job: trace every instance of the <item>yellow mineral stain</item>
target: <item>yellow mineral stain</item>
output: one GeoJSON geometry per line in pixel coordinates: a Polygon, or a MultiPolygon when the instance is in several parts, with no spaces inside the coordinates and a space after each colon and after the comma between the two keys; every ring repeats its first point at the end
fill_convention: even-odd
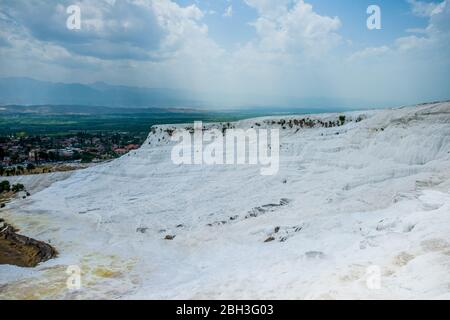
{"type": "Polygon", "coordinates": [[[98,266],[93,272],[93,274],[99,277],[106,278],[113,278],[117,277],[121,275],[121,272],[113,270],[103,266],[98,266]]]}
{"type": "Polygon", "coordinates": [[[56,266],[44,269],[40,277],[34,277],[25,279],[10,283],[1,287],[0,288],[0,299],[14,299],[27,300],[50,299],[55,298],[62,295],[66,289],[66,281],[65,266],[56,266]]]}
{"type": "MultiPolygon", "coordinates": [[[[68,265],[56,265],[54,266],[42,267],[39,271],[39,275],[2,285],[0,285],[0,300],[15,299],[33,300],[44,299],[56,299],[67,298],[70,292],[67,288],[66,282],[69,276],[66,272],[68,265]]],[[[130,272],[134,267],[139,259],[124,259],[118,256],[99,253],[90,253],[82,257],[77,261],[72,262],[73,265],[79,265],[81,270],[81,279],[82,289],[86,292],[77,294],[80,295],[95,291],[95,297],[101,296],[101,291],[102,283],[108,279],[119,279],[130,272]]],[[[134,279],[133,283],[139,283],[138,279],[134,279]]]]}

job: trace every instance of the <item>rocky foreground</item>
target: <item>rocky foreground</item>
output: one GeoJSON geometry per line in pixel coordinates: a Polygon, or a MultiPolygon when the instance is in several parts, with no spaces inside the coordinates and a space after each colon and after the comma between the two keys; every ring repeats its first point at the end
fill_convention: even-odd
{"type": "Polygon", "coordinates": [[[21,267],[34,267],[41,262],[44,262],[56,256],[58,252],[51,246],[43,242],[18,234],[18,230],[0,219],[0,264],[6,264],[15,265],[21,267]]]}

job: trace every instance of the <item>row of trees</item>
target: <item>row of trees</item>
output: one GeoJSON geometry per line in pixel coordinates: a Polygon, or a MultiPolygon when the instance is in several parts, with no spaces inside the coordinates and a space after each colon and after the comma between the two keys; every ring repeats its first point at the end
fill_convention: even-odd
{"type": "Polygon", "coordinates": [[[22,166],[19,165],[19,166],[8,168],[5,169],[4,167],[0,166],[0,176],[5,176],[3,175],[9,176],[20,175],[25,173],[26,172],[30,173],[36,168],[34,164],[29,163],[26,167],[22,166]]]}
{"type": "Polygon", "coordinates": [[[1,182],[0,183],[0,193],[12,191],[15,193],[22,191],[26,190],[25,189],[24,185],[19,183],[14,184],[11,186],[9,181],[5,180],[1,182]]]}
{"type": "MultiPolygon", "coordinates": [[[[288,127],[292,128],[296,126],[303,128],[314,128],[316,125],[328,128],[345,125],[347,119],[346,119],[345,115],[340,115],[337,121],[323,121],[319,119],[313,119],[307,118],[288,120],[282,119],[279,121],[272,120],[270,123],[273,125],[277,124],[282,126],[283,129],[286,129],[288,127]]],[[[256,123],[257,126],[260,126],[260,123],[256,123]]]]}

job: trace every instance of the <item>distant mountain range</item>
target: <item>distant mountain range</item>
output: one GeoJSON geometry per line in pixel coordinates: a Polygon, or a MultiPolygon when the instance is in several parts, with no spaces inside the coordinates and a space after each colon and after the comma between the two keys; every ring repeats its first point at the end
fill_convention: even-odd
{"type": "Polygon", "coordinates": [[[96,82],[91,84],[69,83],[57,83],[20,77],[10,77],[8,78],[0,78],[0,105],[19,105],[26,106],[37,105],[102,106],[114,108],[164,108],[205,109],[209,110],[218,109],[242,109],[267,108],[271,110],[286,109],[305,109],[320,112],[324,110],[333,111],[345,109],[361,109],[401,105],[398,101],[373,103],[365,101],[350,99],[319,97],[293,97],[268,95],[263,92],[256,94],[246,94],[218,92],[198,92],[177,89],[137,87],[107,84],[103,82],[96,82]]]}
{"type": "Polygon", "coordinates": [[[183,108],[158,108],[154,107],[150,108],[114,107],[94,106],[78,105],[52,105],[48,104],[40,105],[18,105],[14,104],[12,105],[6,105],[0,106],[0,115],[77,115],[116,115],[120,114],[124,115],[129,114],[129,115],[144,114],[151,114],[155,115],[172,113],[181,114],[197,114],[205,111],[199,109],[183,108]]]}
{"type": "Polygon", "coordinates": [[[175,107],[190,107],[200,106],[201,102],[193,100],[191,93],[183,90],[144,88],[124,86],[109,85],[105,83],[99,82],[91,84],[80,84],[76,83],[70,84],[41,81],[28,78],[0,78],[0,105],[7,105],[11,104],[20,105],[41,105],[45,104],[56,105],[74,105],[97,106],[122,107],[158,107],[162,108],[175,107]]]}

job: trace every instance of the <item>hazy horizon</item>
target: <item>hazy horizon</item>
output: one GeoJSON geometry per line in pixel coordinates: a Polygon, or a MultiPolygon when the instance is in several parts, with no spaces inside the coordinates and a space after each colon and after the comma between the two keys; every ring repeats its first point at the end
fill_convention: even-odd
{"type": "Polygon", "coordinates": [[[449,1],[381,0],[376,3],[380,11],[380,29],[369,29],[367,25],[372,15],[369,1],[340,1],[339,5],[322,0],[224,0],[220,1],[164,0],[70,1],[22,1],[0,0],[0,77],[23,77],[56,83],[93,84],[104,83],[115,85],[148,88],[160,88],[187,92],[190,100],[205,103],[214,108],[237,106],[321,107],[330,106],[354,108],[387,107],[450,99],[448,81],[450,77],[450,8],[449,1]],[[79,27],[70,28],[72,13],[70,6],[76,4],[79,9],[79,27]]]}
{"type": "Polygon", "coordinates": [[[404,106],[432,102],[436,100],[420,101],[409,103],[372,103],[368,101],[353,99],[335,99],[324,97],[298,97],[266,96],[262,93],[256,96],[237,95],[228,95],[224,93],[218,93],[214,94],[202,92],[197,92],[175,88],[155,88],[140,86],[116,85],[101,81],[88,83],[43,81],[27,77],[0,77],[0,105],[19,105],[28,106],[51,105],[73,106],[78,105],[117,108],[178,108],[207,110],[259,109],[284,110],[324,110],[328,111],[374,109],[404,106]],[[215,100],[220,96],[220,101],[215,100]]]}

